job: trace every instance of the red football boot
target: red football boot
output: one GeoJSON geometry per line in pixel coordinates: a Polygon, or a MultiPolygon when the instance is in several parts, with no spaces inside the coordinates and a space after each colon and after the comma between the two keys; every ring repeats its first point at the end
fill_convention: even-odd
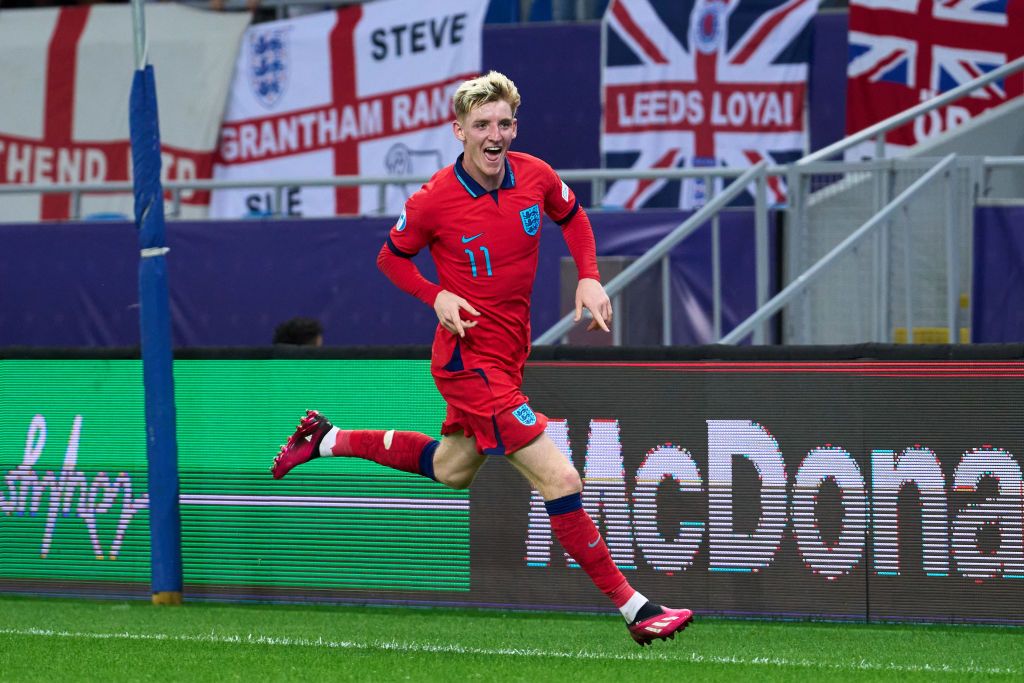
{"type": "Polygon", "coordinates": [[[280,479],[295,467],[319,456],[319,448],[324,436],[334,427],[327,419],[316,410],[306,410],[307,414],[301,420],[295,432],[281,448],[270,469],[274,479],[280,479]]]}
{"type": "Polygon", "coordinates": [[[641,646],[650,645],[654,639],[663,639],[674,638],[677,633],[682,631],[692,622],[693,612],[688,609],[673,609],[662,607],[662,613],[628,625],[629,632],[633,639],[641,646]]]}

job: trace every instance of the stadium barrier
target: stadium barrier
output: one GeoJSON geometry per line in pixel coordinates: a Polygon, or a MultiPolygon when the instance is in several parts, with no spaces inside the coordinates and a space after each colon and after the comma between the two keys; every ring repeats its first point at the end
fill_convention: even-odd
{"type": "MultiPolygon", "coordinates": [[[[172,343],[175,347],[262,346],[271,342],[275,325],[297,314],[317,318],[323,324],[325,341],[331,345],[429,344],[437,321],[433,310],[393,286],[376,266],[376,258],[394,222],[392,217],[272,221],[180,221],[167,224],[167,264],[171,298],[172,343]],[[281,257],[296,253],[297,245],[304,245],[303,258],[281,257]]],[[[52,225],[0,225],[0,280],[8,306],[0,306],[0,346],[65,347],[133,346],[139,343],[138,270],[137,234],[132,224],[72,222],[52,225]]],[[[707,223],[672,251],[670,262],[673,340],[677,345],[706,342],[704,318],[713,310],[713,293],[701,283],[711,282],[715,227],[707,223]]],[[[721,215],[717,232],[722,261],[720,309],[725,330],[755,311],[754,264],[754,217],[749,211],[731,211],[721,215]]],[[[599,256],[639,256],[685,220],[690,212],[650,210],[640,212],[598,213],[591,218],[600,244],[599,256]]],[[[559,226],[544,217],[532,309],[532,329],[538,334],[558,321],[561,258],[569,254],[559,226]]],[[[415,259],[425,277],[437,280],[433,262],[425,250],[415,259]]]]}
{"type": "MultiPolygon", "coordinates": [[[[537,348],[527,369],[525,389],[534,407],[552,417],[549,434],[585,477],[584,504],[599,523],[616,562],[635,586],[649,596],[707,614],[802,618],[1019,623],[1024,587],[1022,432],[1017,415],[1024,373],[1022,345],[914,346],[865,345],[845,347],[537,348]]],[[[541,500],[509,465],[488,462],[470,491],[452,491],[425,479],[354,459],[321,459],[273,482],[266,468],[303,408],[320,408],[341,426],[437,431],[445,411],[428,373],[427,348],[393,348],[200,349],[178,352],[175,363],[185,591],[186,600],[452,605],[588,611],[610,609],[605,599],[554,542],[541,500]]],[[[0,349],[0,593],[148,599],[150,550],[141,364],[135,351],[0,349]]]]}

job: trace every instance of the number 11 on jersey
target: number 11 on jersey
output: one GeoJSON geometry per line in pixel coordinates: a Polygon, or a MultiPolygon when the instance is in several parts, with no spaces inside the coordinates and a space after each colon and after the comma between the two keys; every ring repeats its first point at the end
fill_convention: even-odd
{"type": "MultiPolygon", "coordinates": [[[[483,254],[486,267],[486,272],[487,276],[492,276],[492,269],[488,248],[480,245],[479,249],[483,254]]],[[[468,256],[472,271],[472,275],[475,279],[478,275],[478,271],[474,252],[470,249],[464,249],[464,251],[468,256]]]]}

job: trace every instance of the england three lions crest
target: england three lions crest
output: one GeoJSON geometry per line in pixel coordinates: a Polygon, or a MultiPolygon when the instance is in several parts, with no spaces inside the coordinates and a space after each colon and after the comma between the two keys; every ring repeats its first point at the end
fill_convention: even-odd
{"type": "Polygon", "coordinates": [[[274,106],[284,94],[288,80],[288,60],[287,29],[280,28],[254,33],[250,36],[248,48],[249,78],[250,86],[258,102],[268,109],[274,106]]]}
{"type": "Polygon", "coordinates": [[[531,236],[535,236],[541,226],[541,220],[539,206],[536,204],[520,211],[520,214],[523,227],[526,233],[531,236]]]}
{"type": "Polygon", "coordinates": [[[524,403],[512,411],[514,416],[519,422],[525,426],[533,426],[537,420],[536,415],[528,403],[524,403]]]}

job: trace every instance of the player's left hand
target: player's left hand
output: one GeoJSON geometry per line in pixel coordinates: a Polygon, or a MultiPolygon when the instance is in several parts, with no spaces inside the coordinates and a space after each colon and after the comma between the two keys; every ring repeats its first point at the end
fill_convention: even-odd
{"type": "Polygon", "coordinates": [[[574,322],[579,322],[582,317],[582,312],[584,308],[589,310],[593,318],[587,327],[588,331],[599,329],[609,333],[612,316],[612,305],[602,285],[597,279],[583,278],[578,283],[575,300],[575,313],[574,322]]]}

